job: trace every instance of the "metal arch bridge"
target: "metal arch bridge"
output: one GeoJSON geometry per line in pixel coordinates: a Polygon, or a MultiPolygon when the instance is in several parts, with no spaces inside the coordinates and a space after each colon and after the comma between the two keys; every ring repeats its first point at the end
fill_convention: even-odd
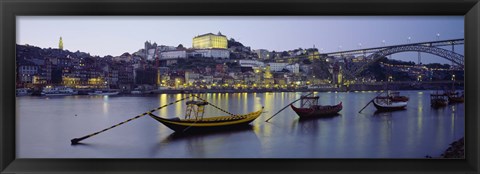
{"type": "Polygon", "coordinates": [[[354,50],[344,51],[329,53],[322,54],[322,56],[329,57],[341,57],[348,56],[364,54],[365,56],[368,52],[370,55],[366,57],[368,63],[355,66],[350,66],[346,69],[344,71],[346,75],[352,77],[356,77],[370,65],[378,60],[383,57],[393,54],[401,52],[409,52],[411,51],[429,53],[444,58],[461,67],[464,67],[464,56],[460,54],[454,52],[454,45],[459,45],[464,44],[464,39],[456,39],[452,40],[446,40],[430,42],[413,43],[411,44],[397,45],[382,47],[354,50]],[[452,46],[452,51],[446,49],[438,48],[442,46],[452,46]]]}

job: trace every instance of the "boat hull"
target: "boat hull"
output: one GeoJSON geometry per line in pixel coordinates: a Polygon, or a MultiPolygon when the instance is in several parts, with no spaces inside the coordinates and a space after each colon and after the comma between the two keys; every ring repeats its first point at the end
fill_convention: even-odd
{"type": "Polygon", "coordinates": [[[153,118],[176,132],[200,132],[209,131],[228,130],[232,129],[246,126],[260,116],[263,110],[263,106],[260,110],[247,114],[243,115],[229,116],[221,116],[217,117],[205,118],[200,120],[190,119],[181,119],[177,118],[169,119],[159,117],[152,114],[148,114],[153,118]]]}
{"type": "Polygon", "coordinates": [[[88,93],[88,95],[95,95],[104,96],[117,95],[120,93],[118,92],[108,92],[104,93],[88,93]]]}
{"type": "Polygon", "coordinates": [[[339,104],[332,106],[321,106],[324,107],[319,109],[305,108],[298,108],[296,107],[292,104],[290,105],[291,107],[297,114],[300,118],[307,118],[324,117],[328,117],[336,115],[338,115],[338,112],[342,110],[343,108],[342,102],[339,103],[339,104]]]}
{"type": "Polygon", "coordinates": [[[448,102],[451,103],[463,103],[464,102],[464,98],[462,97],[448,97],[448,102]]]}
{"type": "Polygon", "coordinates": [[[49,96],[68,96],[75,95],[78,93],[42,93],[42,95],[49,96]]]}
{"type": "Polygon", "coordinates": [[[394,97],[391,97],[391,101],[396,102],[406,102],[410,99],[408,97],[402,96],[398,96],[394,97]]]}
{"type": "Polygon", "coordinates": [[[407,102],[392,102],[394,103],[390,105],[386,105],[378,103],[375,100],[373,103],[377,110],[382,111],[391,111],[404,110],[406,108],[407,104],[407,102]]]}
{"type": "Polygon", "coordinates": [[[445,100],[432,100],[431,102],[431,106],[435,108],[438,108],[447,106],[447,101],[445,100]]]}

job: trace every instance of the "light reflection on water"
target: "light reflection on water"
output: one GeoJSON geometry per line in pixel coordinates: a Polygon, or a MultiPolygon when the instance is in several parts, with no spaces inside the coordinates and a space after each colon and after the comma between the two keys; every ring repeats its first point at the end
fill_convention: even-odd
{"type": "MultiPolygon", "coordinates": [[[[375,158],[422,158],[426,155],[439,156],[451,142],[458,139],[464,135],[464,104],[450,105],[444,108],[434,109],[430,107],[429,91],[402,91],[402,95],[407,95],[410,99],[407,110],[388,113],[375,113],[374,107],[370,106],[358,113],[377,93],[363,92],[333,92],[319,93],[321,104],[331,105],[343,102],[344,109],[335,117],[307,120],[299,120],[296,114],[288,108],[266,123],[265,120],[282,108],[305,93],[282,92],[278,93],[215,93],[198,95],[211,103],[232,113],[237,114],[255,111],[265,105],[265,112],[246,129],[215,133],[187,136],[176,136],[170,129],[146,116],[85,140],[81,146],[70,146],[70,139],[86,135],[106,128],[149,110],[185,97],[189,94],[164,94],[145,96],[111,96],[107,97],[77,96],[53,97],[17,97],[17,157],[22,158],[205,158],[375,158]]],[[[154,113],[166,118],[183,117],[185,113],[185,102],[180,102],[154,113]]],[[[227,115],[227,114],[208,105],[205,116],[227,115]]]]}

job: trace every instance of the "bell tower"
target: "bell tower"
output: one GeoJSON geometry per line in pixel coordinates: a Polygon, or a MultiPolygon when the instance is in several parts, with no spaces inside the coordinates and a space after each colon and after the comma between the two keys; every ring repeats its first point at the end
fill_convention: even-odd
{"type": "Polygon", "coordinates": [[[63,50],[63,44],[62,37],[60,37],[59,42],[59,49],[62,50],[63,50]]]}

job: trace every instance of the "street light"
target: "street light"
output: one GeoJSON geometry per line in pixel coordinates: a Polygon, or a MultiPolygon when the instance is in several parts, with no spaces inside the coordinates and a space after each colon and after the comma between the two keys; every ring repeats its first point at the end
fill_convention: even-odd
{"type": "Polygon", "coordinates": [[[408,39],[408,43],[411,43],[411,39],[412,39],[410,36],[406,39],[408,39]]]}
{"type": "Polygon", "coordinates": [[[438,33],[436,34],[437,40],[438,41],[440,37],[440,33],[438,33]]]}

